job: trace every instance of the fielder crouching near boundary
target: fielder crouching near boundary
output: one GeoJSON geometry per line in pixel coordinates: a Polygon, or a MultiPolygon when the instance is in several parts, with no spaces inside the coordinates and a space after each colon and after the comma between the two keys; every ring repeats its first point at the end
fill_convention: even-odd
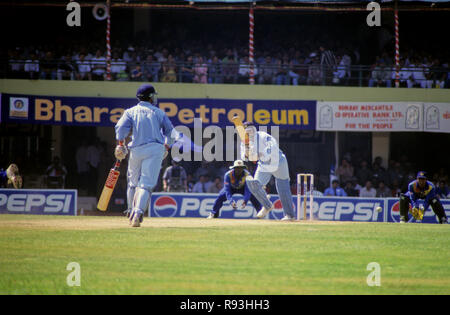
{"type": "Polygon", "coordinates": [[[417,179],[408,184],[408,191],[400,196],[400,223],[404,223],[408,222],[408,215],[409,205],[411,204],[412,208],[411,212],[415,219],[421,221],[423,218],[424,213],[431,204],[433,211],[437,216],[440,224],[448,223],[448,221],[442,204],[436,193],[435,187],[427,178],[424,172],[420,171],[417,175],[417,179]],[[423,209],[419,208],[418,199],[424,199],[424,205],[423,209]]]}
{"type": "Polygon", "coordinates": [[[236,202],[233,198],[233,194],[240,194],[244,196],[244,200],[242,205],[242,209],[245,208],[249,200],[258,212],[261,208],[261,205],[257,199],[251,194],[249,189],[246,183],[246,179],[250,174],[250,173],[242,160],[236,160],[233,165],[230,169],[224,176],[224,186],[215,202],[212,210],[207,218],[208,219],[219,218],[220,210],[224,202],[227,200],[229,201],[233,209],[236,210],[237,206],[236,202]]]}
{"type": "Polygon", "coordinates": [[[119,160],[125,159],[129,148],[130,154],[128,164],[127,179],[128,183],[127,192],[127,202],[128,206],[130,223],[132,227],[139,227],[143,220],[143,216],[149,204],[151,193],[157,183],[163,159],[167,156],[169,146],[181,136],[174,128],[166,114],[156,106],[157,102],[155,88],[149,84],[144,84],[139,87],[136,95],[139,101],[138,104],[124,111],[122,116],[115,126],[116,138],[118,144],[115,149],[115,157],[119,160]],[[127,147],[124,142],[130,133],[132,138],[127,147]]]}

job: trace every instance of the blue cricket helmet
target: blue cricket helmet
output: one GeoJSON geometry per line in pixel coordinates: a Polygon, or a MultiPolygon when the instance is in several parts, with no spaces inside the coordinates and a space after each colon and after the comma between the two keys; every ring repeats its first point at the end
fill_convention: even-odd
{"type": "Polygon", "coordinates": [[[426,174],[424,171],[419,171],[417,174],[417,179],[427,179],[426,174]]]}
{"type": "Polygon", "coordinates": [[[157,93],[154,87],[150,84],[142,84],[138,89],[136,95],[137,98],[140,99],[146,99],[157,93]]]}

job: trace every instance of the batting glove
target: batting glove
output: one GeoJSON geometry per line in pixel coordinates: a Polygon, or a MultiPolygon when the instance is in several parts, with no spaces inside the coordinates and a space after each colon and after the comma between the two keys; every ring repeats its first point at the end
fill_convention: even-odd
{"type": "Polygon", "coordinates": [[[122,144],[120,144],[116,146],[114,154],[116,158],[116,159],[121,160],[125,159],[128,152],[127,147],[122,144]]]}

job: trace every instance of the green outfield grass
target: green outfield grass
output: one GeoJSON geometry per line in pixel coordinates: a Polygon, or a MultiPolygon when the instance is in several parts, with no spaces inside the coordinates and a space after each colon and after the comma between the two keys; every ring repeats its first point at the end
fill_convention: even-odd
{"type": "Polygon", "coordinates": [[[450,294],[450,226],[419,224],[316,222],[308,223],[247,220],[163,219],[146,219],[142,228],[135,229],[128,227],[126,219],[121,217],[75,217],[0,215],[0,294],[7,294],[380,294],[450,294]],[[81,287],[69,287],[66,283],[67,272],[66,267],[69,262],[78,262],[81,267],[81,287]],[[366,268],[370,262],[379,262],[381,269],[381,287],[369,287],[365,280],[370,273],[366,268]]]}

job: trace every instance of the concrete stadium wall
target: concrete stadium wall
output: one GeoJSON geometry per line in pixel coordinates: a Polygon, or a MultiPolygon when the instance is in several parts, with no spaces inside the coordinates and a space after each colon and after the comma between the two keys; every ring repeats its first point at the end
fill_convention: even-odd
{"type": "MultiPolygon", "coordinates": [[[[212,85],[181,83],[154,83],[160,98],[207,98],[230,99],[304,100],[331,101],[383,101],[446,102],[450,102],[450,89],[411,89],[352,87],[295,86],[257,85],[252,86],[246,85],[216,84],[212,85]]],[[[111,97],[133,97],[141,82],[108,82],[86,81],[66,81],[22,80],[0,79],[0,93],[26,94],[60,96],[111,97]]]]}

